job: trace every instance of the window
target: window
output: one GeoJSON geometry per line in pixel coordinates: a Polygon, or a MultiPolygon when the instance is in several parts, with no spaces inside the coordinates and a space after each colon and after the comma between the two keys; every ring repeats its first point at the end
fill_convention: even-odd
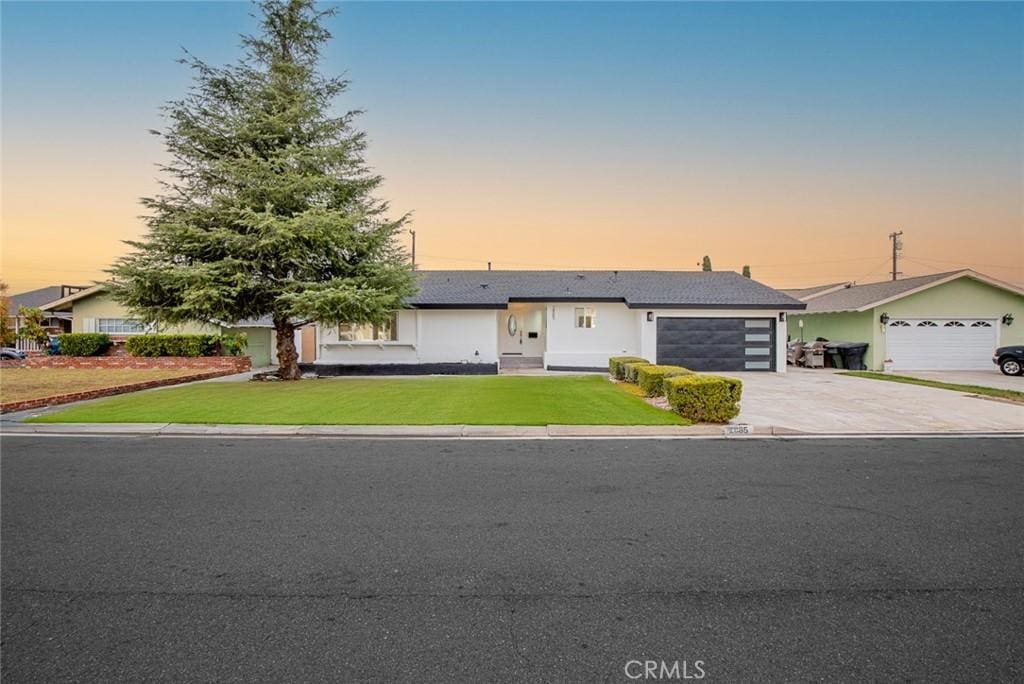
{"type": "Polygon", "coordinates": [[[976,321],[970,325],[972,326],[970,327],[992,327],[990,323],[986,321],[976,321]]]}
{"type": "Polygon", "coordinates": [[[944,327],[965,327],[963,323],[959,321],[949,321],[944,324],[944,327]]]}
{"type": "Polygon", "coordinates": [[[587,307],[577,307],[574,311],[576,328],[596,328],[595,312],[593,308],[587,307]]]}
{"type": "Polygon", "coordinates": [[[112,334],[141,334],[146,332],[145,326],[142,321],[131,319],[101,318],[97,320],[97,332],[112,334]]]}
{"type": "Polygon", "coordinates": [[[890,323],[890,327],[909,327],[912,325],[908,322],[903,320],[897,320],[890,323]]]}
{"type": "Polygon", "coordinates": [[[382,324],[364,324],[346,323],[338,325],[338,341],[396,341],[398,337],[397,313],[393,313],[390,320],[382,324]]]}
{"type": "Polygon", "coordinates": [[[917,324],[917,327],[938,327],[937,324],[931,321],[922,321],[917,324]]]}

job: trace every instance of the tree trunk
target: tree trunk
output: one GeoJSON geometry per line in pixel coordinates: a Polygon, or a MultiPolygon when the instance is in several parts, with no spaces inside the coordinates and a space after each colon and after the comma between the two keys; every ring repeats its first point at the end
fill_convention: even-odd
{"type": "Polygon", "coordinates": [[[287,321],[274,320],[278,363],[278,376],[283,380],[300,380],[301,372],[298,365],[298,355],[295,345],[295,327],[287,321]]]}

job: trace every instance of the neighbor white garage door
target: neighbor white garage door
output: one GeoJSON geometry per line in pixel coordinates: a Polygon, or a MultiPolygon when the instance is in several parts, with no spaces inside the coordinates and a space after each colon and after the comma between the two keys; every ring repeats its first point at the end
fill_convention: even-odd
{"type": "Polygon", "coordinates": [[[886,329],[886,358],[892,360],[894,370],[987,370],[993,368],[991,357],[996,345],[997,321],[985,319],[898,319],[890,320],[886,329]]]}

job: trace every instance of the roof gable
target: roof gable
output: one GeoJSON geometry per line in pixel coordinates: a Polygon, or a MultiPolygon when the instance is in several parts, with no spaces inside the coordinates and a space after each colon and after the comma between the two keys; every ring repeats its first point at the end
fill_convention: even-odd
{"type": "Polygon", "coordinates": [[[854,311],[864,311],[964,277],[971,278],[1000,289],[1024,296],[1024,290],[1011,284],[1006,283],[969,269],[947,272],[898,280],[850,286],[815,297],[807,300],[807,313],[820,313],[854,311]]]}
{"type": "Polygon", "coordinates": [[[105,291],[107,287],[105,283],[100,283],[66,296],[46,303],[40,306],[41,309],[48,310],[60,310],[61,308],[79,300],[90,297],[101,292],[105,291]]]}

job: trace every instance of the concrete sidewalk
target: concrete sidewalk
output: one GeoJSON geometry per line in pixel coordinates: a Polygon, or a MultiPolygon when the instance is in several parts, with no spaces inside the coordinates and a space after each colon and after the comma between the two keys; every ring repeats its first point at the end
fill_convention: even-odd
{"type": "Polygon", "coordinates": [[[499,439],[620,438],[625,439],[668,438],[802,437],[969,436],[1024,436],[1024,429],[1003,431],[973,429],[955,430],[896,430],[888,432],[855,432],[851,430],[832,432],[806,432],[776,425],[745,425],[644,426],[570,425],[529,426],[440,425],[426,426],[404,425],[217,425],[160,423],[156,424],[76,423],[25,423],[5,421],[0,424],[0,436],[36,435],[187,436],[384,438],[499,439]]]}
{"type": "MultiPolygon", "coordinates": [[[[89,434],[170,436],[183,435],[284,436],[378,437],[413,438],[521,438],[526,439],[560,437],[625,437],[648,438],[652,437],[723,436],[724,426],[712,425],[678,426],[606,426],[552,425],[548,426],[420,425],[245,425],[223,424],[217,425],[161,423],[153,424],[77,423],[28,423],[5,421],[0,424],[0,434],[80,435],[89,434]]],[[[748,426],[752,434],[771,435],[776,433],[770,426],[756,428],[748,426]]]]}

